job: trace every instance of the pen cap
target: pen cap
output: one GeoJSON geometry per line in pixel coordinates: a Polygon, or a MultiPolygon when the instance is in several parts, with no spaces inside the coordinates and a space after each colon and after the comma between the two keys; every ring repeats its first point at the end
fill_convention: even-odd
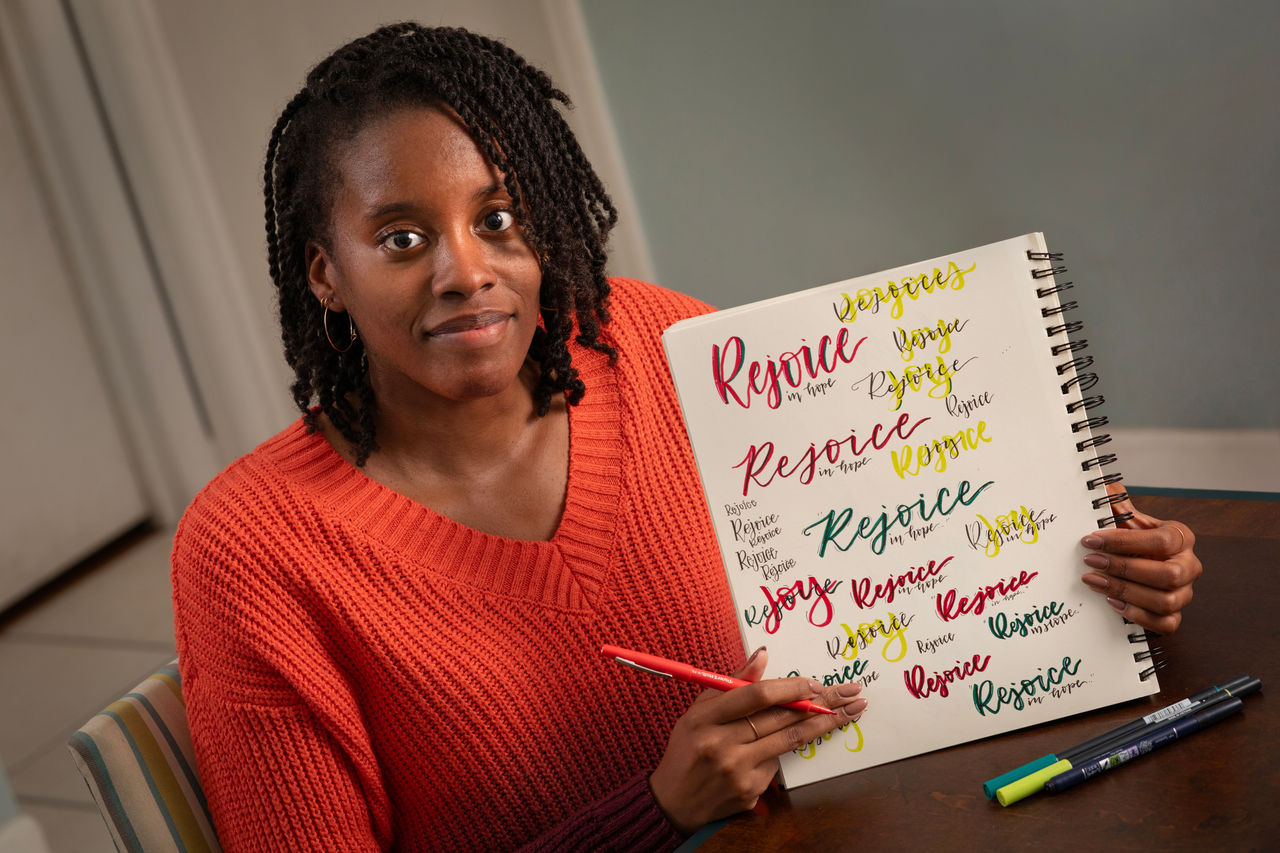
{"type": "Polygon", "coordinates": [[[1071,761],[1060,760],[1055,763],[1036,772],[1012,782],[997,790],[996,797],[1001,806],[1009,806],[1042,790],[1045,782],[1060,774],[1072,769],[1071,761]]]}
{"type": "Polygon", "coordinates": [[[987,799],[995,799],[999,789],[1044,768],[1058,761],[1057,756],[1049,754],[983,783],[983,790],[987,799]]]}
{"type": "Polygon", "coordinates": [[[1234,695],[1234,693],[1248,683],[1254,679],[1247,675],[1240,675],[1220,684],[1211,687],[1192,695],[1190,698],[1194,701],[1201,701],[1208,698],[1218,693],[1226,693],[1234,695]]]}
{"type": "Polygon", "coordinates": [[[1232,697],[1243,697],[1259,691],[1262,685],[1260,678],[1256,677],[1249,677],[1225,689],[1232,697]]]}

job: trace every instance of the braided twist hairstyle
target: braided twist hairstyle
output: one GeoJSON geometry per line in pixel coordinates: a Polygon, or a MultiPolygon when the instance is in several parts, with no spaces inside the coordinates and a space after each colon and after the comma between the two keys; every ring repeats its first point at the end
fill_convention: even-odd
{"type": "Polygon", "coordinates": [[[501,43],[465,30],[400,23],[381,28],[338,49],[309,72],[305,86],[287,104],[273,128],[267,148],[263,180],[269,272],[277,289],[285,357],[296,375],[290,389],[309,429],[316,429],[321,412],[354,447],[358,466],[376,449],[374,421],[376,406],[361,340],[341,354],[330,346],[324,326],[324,310],[309,289],[305,257],[308,241],[329,245],[330,213],[340,179],[337,165],[341,148],[373,120],[408,106],[447,106],[459,116],[480,149],[502,174],[519,224],[543,264],[540,298],[542,325],[536,332],[528,354],[541,370],[533,393],[537,413],[545,415],[558,392],[575,405],[586,390],[571,362],[567,344],[576,319],[578,343],[617,356],[601,335],[608,320],[605,242],[618,214],[555,104],[572,105],[546,74],[501,43]]]}

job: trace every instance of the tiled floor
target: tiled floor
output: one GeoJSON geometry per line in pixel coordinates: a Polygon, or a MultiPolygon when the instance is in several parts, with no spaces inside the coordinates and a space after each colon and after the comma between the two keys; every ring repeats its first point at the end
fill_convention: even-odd
{"type": "Polygon", "coordinates": [[[83,571],[0,620],[0,754],[22,811],[40,823],[53,853],[111,853],[115,849],[102,820],[64,745],[66,740],[85,720],[130,689],[153,669],[175,658],[167,563],[172,532],[155,532],[134,536],[89,571],[83,571]]]}

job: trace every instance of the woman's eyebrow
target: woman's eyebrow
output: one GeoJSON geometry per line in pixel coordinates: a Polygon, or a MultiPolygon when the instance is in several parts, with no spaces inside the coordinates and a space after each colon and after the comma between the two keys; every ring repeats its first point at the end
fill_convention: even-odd
{"type": "Polygon", "coordinates": [[[479,190],[473,195],[473,199],[476,199],[493,195],[500,192],[506,195],[506,187],[499,182],[495,182],[479,190]]]}
{"type": "MultiPolygon", "coordinates": [[[[364,215],[366,219],[373,220],[389,215],[418,210],[419,206],[410,201],[391,201],[368,208],[364,215]]],[[[494,182],[477,190],[471,197],[474,200],[483,198],[498,194],[507,195],[506,187],[502,183],[494,182]]]]}
{"type": "Polygon", "coordinates": [[[391,214],[396,214],[417,209],[417,206],[407,201],[396,201],[386,203],[366,209],[365,218],[369,220],[375,220],[391,214]]]}

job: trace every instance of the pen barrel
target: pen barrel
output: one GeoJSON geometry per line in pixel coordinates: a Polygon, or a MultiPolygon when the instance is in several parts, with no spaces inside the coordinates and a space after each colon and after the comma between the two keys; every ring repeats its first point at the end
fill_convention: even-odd
{"type": "Polygon", "coordinates": [[[830,715],[835,712],[810,700],[799,700],[793,702],[785,703],[781,706],[809,713],[817,713],[830,715]]]}
{"type": "Polygon", "coordinates": [[[1057,793],[1075,786],[1088,779],[1106,772],[1131,760],[1189,735],[1239,711],[1242,707],[1242,699],[1233,698],[1223,702],[1219,702],[1192,715],[1162,727],[1147,737],[1136,740],[1109,755],[1092,759],[1080,766],[1056,776],[1045,783],[1045,790],[1051,793],[1057,793]]]}
{"type": "Polygon", "coordinates": [[[1199,727],[1204,727],[1212,724],[1241,710],[1243,702],[1241,698],[1234,698],[1229,701],[1219,704],[1196,715],[1199,727]]]}
{"type": "Polygon", "coordinates": [[[1251,682],[1257,682],[1260,687],[1260,680],[1246,675],[1241,675],[1227,681],[1220,685],[1216,685],[1192,695],[1189,699],[1193,702],[1200,702],[1221,693],[1225,693],[1229,695],[1238,695],[1237,691],[1245,687],[1251,682]]]}
{"type": "Polygon", "coordinates": [[[715,672],[690,667],[689,676],[691,680],[705,686],[724,691],[747,685],[749,682],[715,672]]]}
{"type": "Polygon", "coordinates": [[[1046,781],[1043,786],[1045,791],[1051,794],[1056,794],[1076,786],[1089,777],[1085,775],[1082,768],[1072,768],[1046,781]]]}

